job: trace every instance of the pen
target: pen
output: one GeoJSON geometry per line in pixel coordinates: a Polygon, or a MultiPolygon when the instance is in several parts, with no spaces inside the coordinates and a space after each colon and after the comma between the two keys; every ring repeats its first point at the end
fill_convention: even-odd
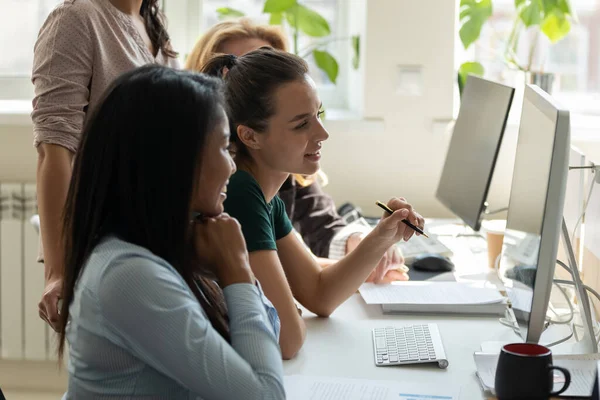
{"type": "MultiPolygon", "coordinates": [[[[409,221],[407,219],[403,219],[402,222],[411,228],[415,231],[424,236],[428,239],[430,237],[419,228],[415,226],[409,221]]],[[[394,211],[389,208],[388,206],[383,203],[379,201],[376,201],[376,205],[377,205],[384,210],[390,214],[393,214],[394,211]]]]}

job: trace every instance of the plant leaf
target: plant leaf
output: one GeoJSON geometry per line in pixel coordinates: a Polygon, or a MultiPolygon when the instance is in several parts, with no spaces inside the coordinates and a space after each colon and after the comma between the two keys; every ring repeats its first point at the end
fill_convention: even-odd
{"type": "Polygon", "coordinates": [[[313,55],[316,65],[327,74],[328,77],[331,82],[336,83],[337,78],[339,70],[338,64],[336,60],[330,53],[326,51],[314,50],[313,55]]]}
{"type": "Polygon", "coordinates": [[[270,14],[269,24],[272,25],[281,25],[282,23],[283,17],[283,13],[281,12],[274,12],[270,14]]]}
{"type": "Polygon", "coordinates": [[[572,8],[570,4],[569,0],[560,0],[557,2],[557,6],[564,14],[569,15],[572,13],[572,8]]]}
{"type": "Polygon", "coordinates": [[[519,9],[517,9],[519,17],[523,22],[526,28],[527,27],[540,24],[543,19],[544,7],[540,0],[525,0],[521,2],[519,9]]]}
{"type": "Polygon", "coordinates": [[[218,15],[218,19],[221,20],[229,18],[237,18],[245,16],[246,15],[242,12],[238,10],[227,7],[220,7],[222,8],[217,8],[216,11],[218,15]]]}
{"type": "Polygon", "coordinates": [[[353,35],[351,38],[353,53],[352,61],[352,65],[354,69],[358,69],[359,65],[360,55],[360,36],[358,35],[353,35]]]}
{"type": "Polygon", "coordinates": [[[458,71],[458,80],[459,92],[461,96],[463,89],[466,82],[469,74],[483,76],[484,72],[484,67],[478,62],[464,62],[460,67],[458,71]]]}
{"type": "Polygon", "coordinates": [[[548,15],[549,13],[553,12],[554,9],[558,7],[558,0],[537,0],[541,2],[541,7],[544,13],[544,15],[548,15]]]}
{"type": "Polygon", "coordinates": [[[578,22],[578,18],[576,13],[574,9],[571,5],[571,1],[569,0],[558,0],[557,8],[566,16],[570,16],[573,22],[578,22]]]}
{"type": "Polygon", "coordinates": [[[296,0],[266,0],[263,10],[264,13],[274,13],[286,11],[298,3],[296,0]]]}
{"type": "Polygon", "coordinates": [[[541,30],[548,38],[553,44],[565,37],[569,32],[571,28],[571,24],[564,14],[557,10],[555,10],[552,14],[548,15],[540,25],[541,30]]]}
{"type": "Polygon", "coordinates": [[[461,26],[459,31],[459,35],[465,49],[466,49],[479,38],[483,25],[492,14],[493,9],[491,0],[461,0],[460,5],[460,22],[461,26]]]}
{"type": "Polygon", "coordinates": [[[304,33],[312,37],[321,37],[329,35],[331,32],[328,22],[319,13],[300,4],[296,4],[294,7],[285,11],[285,15],[288,22],[292,28],[296,28],[300,30],[304,33]]]}

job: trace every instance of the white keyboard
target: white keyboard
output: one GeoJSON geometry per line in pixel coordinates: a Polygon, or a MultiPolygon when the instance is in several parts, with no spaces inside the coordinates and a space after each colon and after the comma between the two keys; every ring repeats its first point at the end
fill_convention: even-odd
{"type": "Polygon", "coordinates": [[[415,257],[425,254],[436,254],[450,258],[454,253],[434,235],[428,233],[429,238],[414,235],[408,242],[399,242],[398,245],[403,254],[406,264],[411,264],[415,257]]]}
{"type": "Polygon", "coordinates": [[[397,327],[393,327],[377,328],[373,329],[373,336],[375,363],[376,366],[402,365],[421,363],[437,363],[440,368],[446,368],[448,364],[443,345],[437,324],[424,324],[422,325],[412,325],[397,327]]]}

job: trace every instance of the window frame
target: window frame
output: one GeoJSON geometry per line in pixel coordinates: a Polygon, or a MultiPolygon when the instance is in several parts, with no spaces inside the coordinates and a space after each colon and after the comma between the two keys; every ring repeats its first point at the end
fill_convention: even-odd
{"type": "MultiPolygon", "coordinates": [[[[589,91],[585,89],[589,84],[589,74],[588,63],[593,55],[590,51],[590,46],[592,42],[591,32],[583,26],[572,26],[572,30],[580,30],[579,35],[581,39],[578,43],[578,57],[581,61],[575,64],[565,66],[555,65],[552,66],[558,74],[566,72],[580,76],[585,76],[585,81],[579,84],[579,90],[571,91],[561,91],[560,89],[552,94],[558,101],[566,105],[574,113],[585,115],[600,115],[600,89],[595,91],[589,91]]],[[[473,45],[466,51],[462,46],[462,44],[458,38],[459,22],[456,26],[455,65],[457,69],[463,61],[475,59],[475,53],[473,45]]],[[[599,12],[596,4],[597,0],[576,0],[580,2],[573,5],[579,17],[591,15],[594,12],[599,12]]],[[[494,2],[494,14],[510,14],[514,13],[514,0],[498,0],[494,2]]],[[[599,78],[600,76],[600,53],[597,62],[597,72],[599,78]]],[[[460,0],[456,0],[458,10],[460,0]]],[[[596,38],[599,42],[600,38],[596,38]]]]}
{"type": "MultiPolygon", "coordinates": [[[[19,74],[13,75],[9,74],[5,75],[0,75],[0,101],[31,101],[34,96],[34,88],[31,79],[31,71],[28,71],[24,74],[19,74]]],[[[33,49],[30,50],[33,54],[33,49]]]]}

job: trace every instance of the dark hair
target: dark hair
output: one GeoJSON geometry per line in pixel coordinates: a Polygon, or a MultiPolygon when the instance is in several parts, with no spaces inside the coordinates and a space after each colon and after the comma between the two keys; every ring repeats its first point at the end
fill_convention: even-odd
{"type": "Polygon", "coordinates": [[[215,328],[228,340],[229,336],[225,304],[222,290],[213,282],[200,276],[203,269],[195,260],[191,238],[190,207],[203,150],[208,136],[223,116],[222,84],[216,79],[197,73],[181,71],[156,65],[148,65],[126,73],[117,79],[106,93],[103,100],[86,124],[75,162],[64,211],[64,237],[65,255],[60,328],[59,357],[63,355],[66,325],[69,317],[69,307],[74,297],[74,286],[95,246],[107,235],[114,235],[123,240],[145,248],[171,264],[184,279],[195,295],[215,328]]]}
{"type": "Polygon", "coordinates": [[[178,54],[172,49],[169,36],[165,24],[165,19],[164,15],[160,10],[159,0],[143,0],[140,13],[143,19],[149,37],[155,50],[156,51],[161,50],[167,57],[176,58],[178,54]]]}
{"type": "Polygon", "coordinates": [[[273,97],[274,91],[283,84],[303,79],[308,72],[308,65],[302,58],[290,53],[268,47],[264,47],[239,57],[228,55],[219,55],[214,57],[202,68],[202,72],[215,76],[222,77],[224,68],[228,69],[224,79],[226,83],[225,94],[227,114],[229,118],[231,136],[231,140],[236,146],[236,157],[247,155],[247,150],[241,143],[237,134],[237,127],[242,124],[258,132],[264,132],[267,127],[267,120],[276,113],[273,97]]]}

